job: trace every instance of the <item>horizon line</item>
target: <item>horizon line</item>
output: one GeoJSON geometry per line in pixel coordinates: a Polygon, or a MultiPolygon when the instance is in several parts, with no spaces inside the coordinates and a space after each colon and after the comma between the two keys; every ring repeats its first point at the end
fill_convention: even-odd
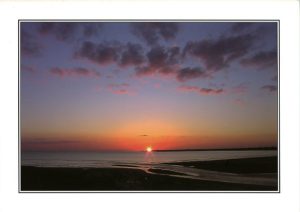
{"type": "MultiPolygon", "coordinates": [[[[278,147],[276,146],[268,146],[264,147],[254,147],[226,148],[205,148],[185,149],[152,149],[152,152],[167,152],[186,151],[234,151],[261,150],[278,150],[278,147]]],[[[21,153],[40,152],[47,152],[51,153],[56,152],[95,152],[105,152],[109,153],[116,152],[122,152],[126,153],[135,152],[146,152],[146,150],[54,150],[56,151],[50,150],[21,150],[21,153]]]]}

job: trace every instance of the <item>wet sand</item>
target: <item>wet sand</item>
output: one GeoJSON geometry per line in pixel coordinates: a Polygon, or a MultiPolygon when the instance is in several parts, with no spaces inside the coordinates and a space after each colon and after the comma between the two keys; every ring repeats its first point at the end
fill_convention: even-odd
{"type": "Polygon", "coordinates": [[[254,158],[232,159],[225,160],[203,161],[193,161],[185,162],[165,163],[167,164],[171,164],[180,165],[188,167],[192,167],[197,168],[208,170],[225,172],[242,174],[259,173],[276,173],[278,168],[277,163],[278,158],[275,156],[273,157],[264,157],[254,158]]]}
{"type": "Polygon", "coordinates": [[[82,168],[78,167],[72,168],[37,167],[21,166],[21,190],[24,191],[277,191],[277,169],[273,168],[277,165],[277,157],[270,157],[266,158],[252,158],[217,161],[205,161],[181,162],[169,164],[154,164],[134,167],[129,165],[119,164],[123,166],[96,168],[82,168]]]}
{"type": "Polygon", "coordinates": [[[221,191],[253,191],[260,190],[264,191],[277,189],[276,187],[268,186],[253,185],[229,183],[180,178],[170,176],[162,175],[149,174],[141,170],[122,168],[52,168],[30,167],[22,167],[21,190],[24,191],[177,191],[221,191]]]}

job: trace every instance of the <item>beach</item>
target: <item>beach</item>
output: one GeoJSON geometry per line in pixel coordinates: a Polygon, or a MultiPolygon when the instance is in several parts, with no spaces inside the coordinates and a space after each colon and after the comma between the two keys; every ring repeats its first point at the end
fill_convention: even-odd
{"type": "Polygon", "coordinates": [[[143,166],[136,166],[123,164],[107,167],[45,167],[21,166],[21,191],[120,191],[278,191],[277,182],[277,156],[271,157],[264,157],[206,161],[191,161],[145,165],[143,166]]]}

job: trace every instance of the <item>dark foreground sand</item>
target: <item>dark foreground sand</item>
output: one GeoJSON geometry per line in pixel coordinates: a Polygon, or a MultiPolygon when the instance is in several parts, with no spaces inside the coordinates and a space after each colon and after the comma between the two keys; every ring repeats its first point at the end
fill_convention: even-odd
{"type": "MultiPolygon", "coordinates": [[[[151,174],[147,173],[142,170],[131,168],[49,168],[21,166],[21,191],[276,191],[278,186],[272,186],[252,185],[209,181],[181,178],[171,176],[151,174]]],[[[204,168],[203,163],[207,169],[216,170],[220,170],[228,172],[233,170],[240,173],[277,173],[277,167],[275,170],[274,166],[277,166],[277,157],[272,158],[240,159],[234,162],[231,160],[205,162],[187,162],[181,165],[199,167],[204,168]],[[253,165],[257,167],[254,171],[253,165]]]]}
{"type": "Polygon", "coordinates": [[[204,161],[200,161],[184,162],[168,163],[171,164],[181,165],[183,166],[192,167],[209,170],[216,171],[235,173],[242,174],[247,174],[251,173],[255,174],[260,173],[277,173],[278,167],[278,161],[277,163],[278,158],[275,156],[271,157],[263,157],[255,158],[233,159],[224,160],[204,161]]]}

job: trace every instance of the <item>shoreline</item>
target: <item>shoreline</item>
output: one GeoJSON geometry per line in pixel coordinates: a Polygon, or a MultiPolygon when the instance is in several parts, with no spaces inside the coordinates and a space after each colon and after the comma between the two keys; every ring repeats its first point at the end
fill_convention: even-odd
{"type": "Polygon", "coordinates": [[[275,171],[273,166],[277,166],[277,156],[273,157],[253,158],[210,161],[199,161],[181,162],[169,164],[148,165],[147,169],[138,167],[122,165],[111,167],[86,167],[45,167],[21,166],[21,191],[119,191],[277,191],[277,168],[275,171]],[[240,170],[239,173],[229,173],[231,169],[240,170]],[[266,172],[261,172],[261,170],[269,170],[266,172]],[[246,171],[248,169],[253,171],[246,171]]]}
{"type": "Polygon", "coordinates": [[[268,173],[276,173],[278,170],[278,157],[276,156],[269,156],[267,157],[244,158],[234,159],[217,160],[205,161],[183,161],[167,163],[164,164],[177,165],[181,165],[183,166],[196,168],[214,171],[228,172],[232,173],[241,174],[245,174],[268,173]]]}
{"type": "Polygon", "coordinates": [[[158,174],[148,174],[142,170],[123,168],[52,168],[30,167],[22,167],[21,191],[101,191],[181,191],[276,191],[277,187],[272,186],[250,185],[246,184],[230,183],[211,181],[180,178],[158,174]]]}

